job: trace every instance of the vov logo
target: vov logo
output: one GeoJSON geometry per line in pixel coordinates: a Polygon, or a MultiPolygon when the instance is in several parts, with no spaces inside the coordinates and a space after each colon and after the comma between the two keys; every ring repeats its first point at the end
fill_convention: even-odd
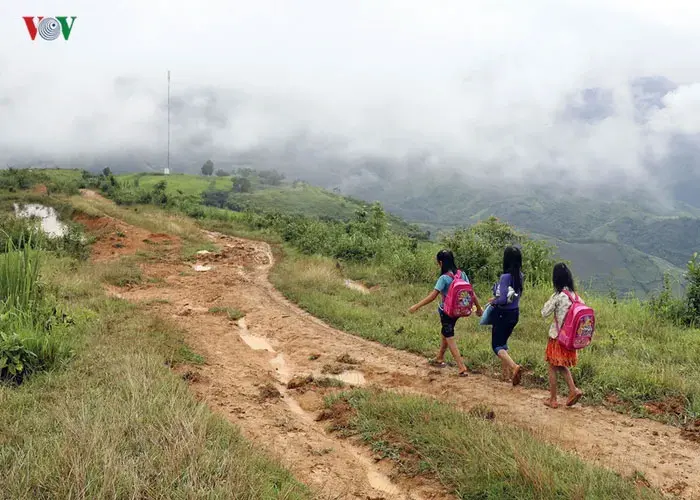
{"type": "Polygon", "coordinates": [[[57,40],[62,33],[64,40],[68,40],[72,30],[76,16],[70,16],[70,25],[68,21],[69,16],[44,17],[24,16],[23,18],[30,36],[31,40],[35,40],[37,32],[42,39],[49,41],[57,40]]]}

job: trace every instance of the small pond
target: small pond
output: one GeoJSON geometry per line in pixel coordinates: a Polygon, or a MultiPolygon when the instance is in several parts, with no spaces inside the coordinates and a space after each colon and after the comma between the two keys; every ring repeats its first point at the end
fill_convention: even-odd
{"type": "Polygon", "coordinates": [[[38,204],[32,204],[22,205],[14,204],[15,216],[23,218],[38,218],[41,224],[41,228],[45,233],[51,237],[59,237],[65,235],[69,228],[59,220],[57,211],[53,208],[38,204]]]}

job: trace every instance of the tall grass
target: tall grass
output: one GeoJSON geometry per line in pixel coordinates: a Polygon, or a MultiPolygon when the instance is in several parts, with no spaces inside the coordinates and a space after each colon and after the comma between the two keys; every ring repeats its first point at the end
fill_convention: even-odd
{"type": "Polygon", "coordinates": [[[61,327],[68,322],[64,316],[58,317],[58,312],[55,307],[51,307],[45,296],[41,279],[42,251],[36,248],[30,236],[19,238],[19,245],[15,248],[15,243],[8,239],[8,252],[0,254],[0,379],[8,379],[19,383],[32,373],[57,366],[73,356],[73,343],[61,327]]]}
{"type": "Polygon", "coordinates": [[[39,272],[40,268],[40,252],[32,247],[32,238],[30,234],[28,237],[21,236],[18,247],[12,240],[7,239],[7,251],[0,255],[0,311],[6,312],[12,309],[19,312],[34,315],[38,309],[40,298],[39,272]]]}

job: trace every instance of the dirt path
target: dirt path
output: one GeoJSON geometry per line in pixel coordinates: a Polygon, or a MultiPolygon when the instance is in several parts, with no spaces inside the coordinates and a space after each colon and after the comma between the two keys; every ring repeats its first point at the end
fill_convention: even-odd
{"type": "Polygon", "coordinates": [[[172,318],[188,332],[187,343],[207,361],[186,375],[197,396],[241,427],[245,435],[264,447],[325,498],[397,498],[428,499],[454,498],[432,485],[392,475],[391,465],[375,461],[366,449],[336,438],[314,417],[321,408],[324,389],[311,385],[299,390],[286,389],[286,383],[295,376],[320,375],[325,364],[350,368],[337,376],[354,385],[370,384],[389,389],[417,393],[452,401],[460,408],[468,409],[477,404],[486,404],[494,410],[497,420],[529,429],[542,439],[558,445],[588,460],[629,475],[639,470],[654,487],[684,498],[700,498],[700,445],[683,438],[679,429],[647,420],[630,418],[601,408],[588,407],[554,410],[542,406],[543,391],[512,387],[485,376],[473,375],[466,379],[457,378],[453,370],[435,370],[426,365],[426,359],[335,330],[291,304],[267,281],[274,260],[268,244],[206,233],[222,249],[215,254],[203,253],[195,265],[172,260],[144,264],[144,272],[155,281],[126,290],[112,290],[115,294],[132,301],[147,301],[157,314],[172,318]],[[209,312],[213,308],[234,308],[246,314],[242,320],[232,321],[225,312],[209,312]],[[338,363],[337,359],[346,354],[360,363],[353,365],[338,363]]]}

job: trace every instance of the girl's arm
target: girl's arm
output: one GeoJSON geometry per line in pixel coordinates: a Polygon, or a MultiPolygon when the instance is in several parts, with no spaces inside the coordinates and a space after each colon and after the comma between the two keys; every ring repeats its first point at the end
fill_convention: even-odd
{"type": "Polygon", "coordinates": [[[508,287],[510,283],[510,278],[505,274],[501,276],[495,295],[497,295],[491,302],[492,305],[505,305],[507,302],[507,295],[508,287]]]}
{"type": "Polygon", "coordinates": [[[555,310],[557,302],[557,295],[555,292],[550,298],[544,305],[541,311],[542,317],[545,318],[553,313],[555,310]]]}
{"type": "Polygon", "coordinates": [[[435,300],[440,292],[437,290],[433,289],[427,296],[418,303],[412,306],[409,310],[409,312],[414,313],[420,308],[430,303],[435,300]]]}
{"type": "Polygon", "coordinates": [[[476,312],[478,316],[481,316],[483,312],[483,310],[481,306],[478,298],[475,292],[474,296],[474,300],[476,308],[476,312]]]}

